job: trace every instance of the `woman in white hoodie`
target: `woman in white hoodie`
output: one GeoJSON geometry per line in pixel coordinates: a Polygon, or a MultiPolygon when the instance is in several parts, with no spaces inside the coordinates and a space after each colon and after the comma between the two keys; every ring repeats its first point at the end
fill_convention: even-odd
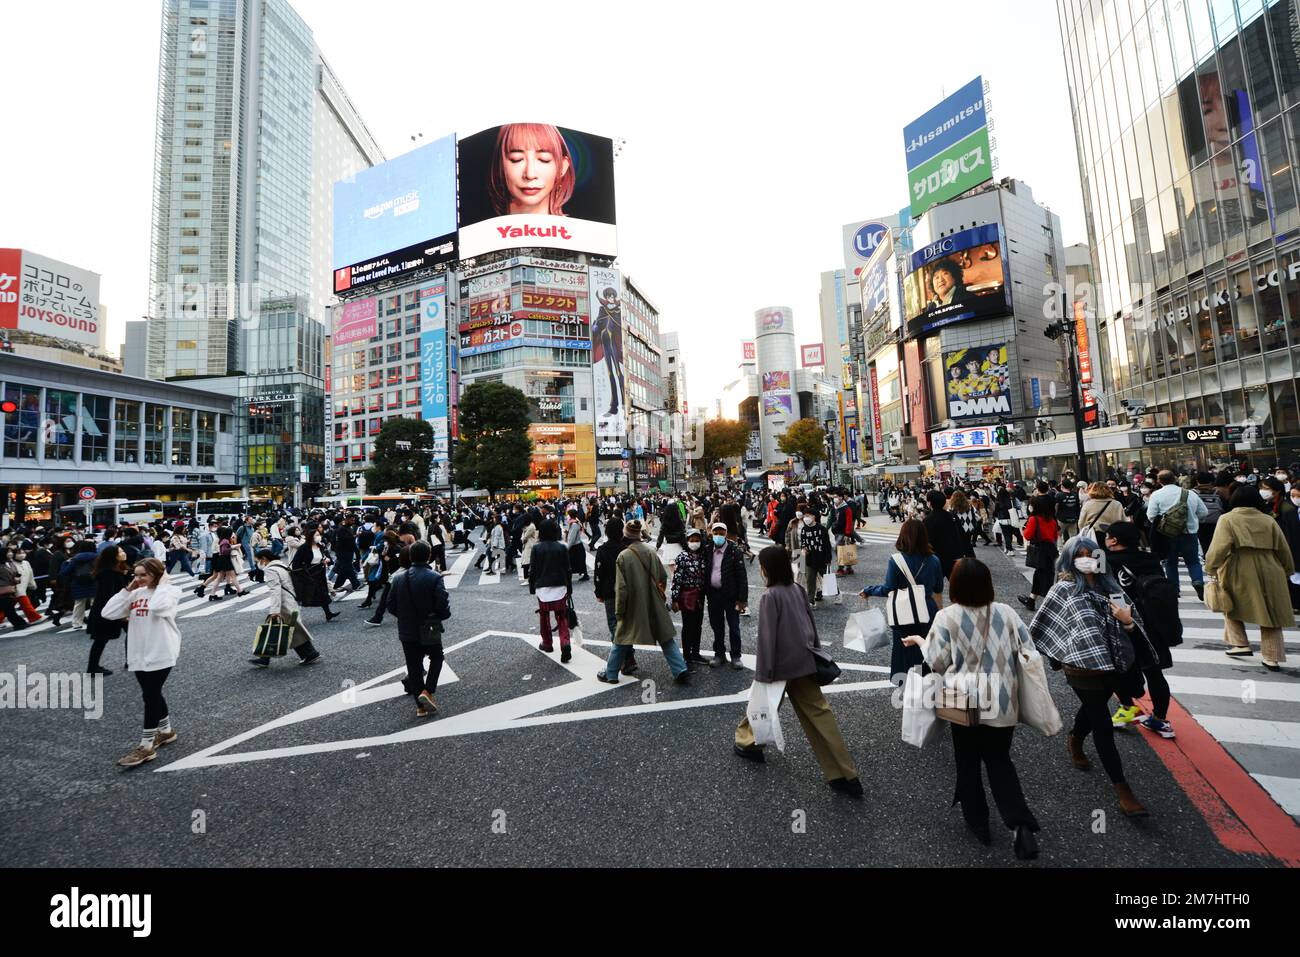
{"type": "Polygon", "coordinates": [[[100,616],[106,619],[127,621],[126,669],[134,673],[141,688],[144,705],[144,731],[139,745],[117,762],[122,767],[135,767],[156,758],[157,748],[173,742],[178,738],[170,723],[168,706],[161,690],[178,657],[181,638],[175,618],[181,592],[168,580],[163,563],[152,557],[135,563],[132,581],[105,604],[100,616]]]}

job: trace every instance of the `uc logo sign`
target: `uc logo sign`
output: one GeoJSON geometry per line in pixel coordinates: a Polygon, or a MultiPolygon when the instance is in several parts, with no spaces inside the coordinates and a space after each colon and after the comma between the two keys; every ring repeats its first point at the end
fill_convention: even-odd
{"type": "Polygon", "coordinates": [[[855,253],[863,260],[869,259],[875,252],[888,229],[887,225],[880,223],[867,223],[856,232],[853,241],[855,253]]]}
{"type": "Polygon", "coordinates": [[[436,300],[431,300],[426,306],[426,317],[431,320],[437,320],[441,311],[440,303],[436,300]]]}

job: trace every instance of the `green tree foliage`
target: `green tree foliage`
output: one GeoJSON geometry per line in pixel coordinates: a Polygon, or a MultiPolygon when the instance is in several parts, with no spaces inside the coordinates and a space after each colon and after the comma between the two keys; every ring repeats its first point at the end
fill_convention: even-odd
{"type": "Polygon", "coordinates": [[[427,489],[432,462],[433,431],[430,423],[410,418],[391,418],[384,422],[377,437],[370,467],[365,472],[367,491],[374,494],[392,490],[407,492],[427,489]]]}
{"type": "Polygon", "coordinates": [[[453,460],[456,483],[461,488],[481,488],[492,494],[500,490],[511,488],[528,477],[533,444],[528,429],[530,422],[528,401],[522,390],[500,383],[482,382],[471,385],[461,397],[459,404],[459,441],[453,460]]]}
{"type": "Polygon", "coordinates": [[[799,457],[807,468],[826,458],[825,441],[826,431],[814,419],[805,418],[792,423],[778,441],[778,449],[788,455],[799,457]]]}
{"type": "Polygon", "coordinates": [[[750,429],[744,424],[738,421],[721,419],[714,419],[704,423],[703,454],[694,460],[698,472],[708,477],[726,459],[742,456],[748,444],[750,429]]]}

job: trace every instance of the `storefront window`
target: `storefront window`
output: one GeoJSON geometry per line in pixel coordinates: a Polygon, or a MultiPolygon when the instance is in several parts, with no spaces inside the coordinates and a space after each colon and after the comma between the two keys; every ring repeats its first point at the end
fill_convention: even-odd
{"type": "Polygon", "coordinates": [[[154,465],[165,464],[165,454],[167,423],[167,407],[153,404],[147,404],[145,414],[145,464],[154,465]]]}
{"type": "Polygon", "coordinates": [[[138,454],[140,433],[141,403],[118,399],[115,403],[114,424],[115,438],[114,461],[123,464],[137,464],[139,460],[138,454]]]}
{"type": "Polygon", "coordinates": [[[197,416],[197,423],[196,436],[197,440],[196,459],[196,465],[201,468],[210,468],[215,466],[216,423],[217,413],[205,411],[198,411],[197,416]]]}
{"type": "Polygon", "coordinates": [[[86,463],[106,463],[108,459],[108,447],[110,428],[110,397],[82,394],[81,423],[81,462],[86,463]]]}
{"type": "Polygon", "coordinates": [[[15,402],[18,411],[4,415],[4,454],[7,458],[26,459],[35,459],[37,455],[37,445],[41,432],[40,389],[6,382],[4,400],[15,402]]]}
{"type": "Polygon", "coordinates": [[[1245,402],[1240,389],[1226,389],[1222,394],[1223,400],[1223,410],[1227,424],[1239,424],[1246,421],[1246,409],[1245,402]]]}
{"type": "Polygon", "coordinates": [[[172,412],[173,431],[172,442],[172,462],[174,466],[188,467],[192,465],[192,444],[194,436],[193,425],[193,410],[188,409],[174,408],[172,412]]]}
{"type": "Polygon", "coordinates": [[[1228,422],[1219,393],[1206,393],[1203,398],[1204,406],[1204,415],[1202,421],[1208,424],[1214,424],[1222,422],[1228,422]]]}
{"type": "Polygon", "coordinates": [[[76,393],[51,389],[46,389],[45,415],[42,426],[46,460],[72,461],[75,447],[76,419],[76,393]]]}
{"type": "Polygon", "coordinates": [[[1271,258],[1255,264],[1254,274],[1256,278],[1255,291],[1255,299],[1259,317],[1263,350],[1268,351],[1285,348],[1287,344],[1286,330],[1281,297],[1280,278],[1275,262],[1271,258]]]}
{"type": "Polygon", "coordinates": [[[1271,442],[1273,430],[1272,409],[1268,387],[1263,385],[1247,387],[1244,391],[1245,405],[1245,421],[1259,426],[1261,431],[1260,440],[1266,444],[1271,442]]]}
{"type": "Polygon", "coordinates": [[[1291,341],[1300,345],[1300,249],[1282,258],[1281,262],[1280,279],[1286,306],[1287,320],[1291,341]]]}
{"type": "Polygon", "coordinates": [[[1179,368],[1184,371],[1194,371],[1197,367],[1197,342],[1193,326],[1193,318],[1189,309],[1188,297],[1184,294],[1180,294],[1173,301],[1173,312],[1174,334],[1177,338],[1180,357],[1179,368]]]}
{"type": "Polygon", "coordinates": [[[1298,410],[1294,381],[1272,383],[1271,388],[1272,392],[1274,432],[1280,436],[1300,436],[1300,410],[1298,410]]]}
{"type": "Polygon", "coordinates": [[[1258,318],[1253,294],[1254,286],[1250,269],[1246,268],[1237,272],[1232,276],[1233,290],[1236,311],[1239,349],[1242,356],[1258,355],[1260,351],[1258,318]]]}
{"type": "Polygon", "coordinates": [[[1223,278],[1214,282],[1211,295],[1212,305],[1215,318],[1215,328],[1218,339],[1220,360],[1225,361],[1237,358],[1237,342],[1232,322],[1231,307],[1227,290],[1227,282],[1223,278]]]}

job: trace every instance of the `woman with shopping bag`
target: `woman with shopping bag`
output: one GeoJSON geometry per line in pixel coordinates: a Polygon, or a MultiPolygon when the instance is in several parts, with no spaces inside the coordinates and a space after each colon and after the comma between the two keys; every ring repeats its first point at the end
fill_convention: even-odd
{"type": "Polygon", "coordinates": [[[1002,821],[1014,834],[1013,850],[1018,859],[1035,859],[1039,853],[1034,835],[1040,828],[1024,797],[1010,751],[1015,726],[1020,720],[1022,685],[1021,657],[1038,658],[1027,627],[1012,608],[996,601],[990,569],[976,558],[965,558],[956,563],[949,584],[949,605],[937,613],[926,638],[907,637],[906,644],[920,647],[926,663],[947,689],[953,689],[979,710],[977,719],[970,724],[950,723],[957,774],[953,804],[960,803],[967,828],[985,845],[991,845],[989,810],[983,787],[981,764],[987,769],[989,786],[1002,821]]]}
{"type": "MultiPolygon", "coordinates": [[[[313,664],[321,658],[320,652],[313,646],[311,634],[301,619],[301,610],[293,590],[290,570],[283,560],[276,557],[271,548],[265,547],[255,553],[255,560],[266,584],[270,603],[266,623],[272,625],[282,625],[292,630],[288,645],[299,657],[301,666],[313,664]]],[[[264,653],[249,659],[250,664],[259,668],[268,668],[272,657],[264,653]]]]}
{"type": "Polygon", "coordinates": [[[902,524],[896,544],[898,551],[887,566],[883,584],[866,586],[859,594],[859,598],[882,597],[887,598],[886,617],[893,630],[890,679],[901,686],[909,669],[923,663],[920,649],[902,643],[905,637],[924,636],[942,603],[943,575],[939,559],[933,554],[924,524],[913,518],[902,524]]]}
{"type": "MultiPolygon", "coordinates": [[[[830,788],[856,798],[864,796],[858,773],[817,678],[817,659],[829,657],[821,648],[805,590],[795,583],[789,555],[782,546],[769,546],[759,553],[760,572],[767,587],[760,603],[755,682],[767,685],[785,682],[784,695],[789,698],[830,788]]],[[[764,762],[764,744],[756,741],[747,712],[735,731],[734,752],[750,761],[764,762]]],[[[781,698],[768,710],[774,723],[781,698]]]]}

